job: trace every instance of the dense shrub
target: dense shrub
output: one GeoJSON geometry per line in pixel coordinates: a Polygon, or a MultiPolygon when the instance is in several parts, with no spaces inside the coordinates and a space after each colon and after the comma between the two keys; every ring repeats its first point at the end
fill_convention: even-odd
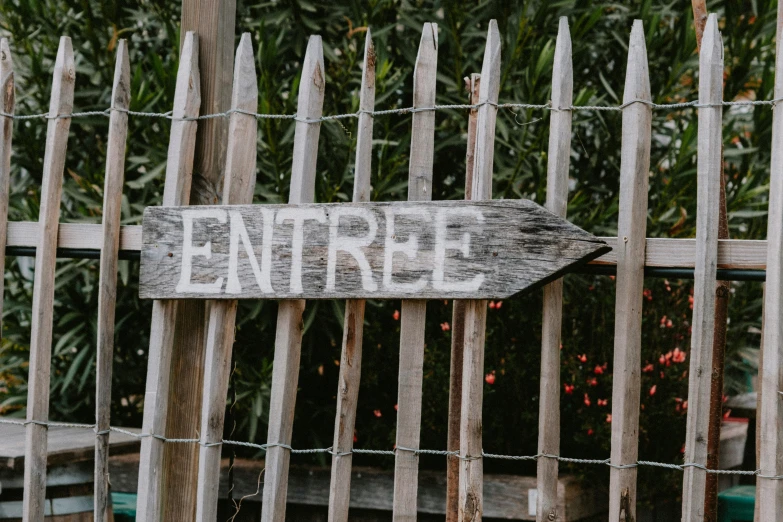
{"type": "MultiPolygon", "coordinates": [[[[618,104],[623,89],[628,36],[633,18],[644,20],[654,101],[662,103],[695,99],[695,37],[688,3],[560,1],[497,2],[376,0],[369,2],[240,2],[236,30],[253,34],[259,77],[259,112],[295,113],[298,70],[309,33],[323,34],[327,75],[325,114],[356,111],[364,26],[372,29],[378,55],[377,108],[405,107],[411,104],[412,71],[422,22],[439,23],[438,103],[465,103],[463,76],[479,71],[488,19],[498,18],[504,42],[500,101],[547,102],[558,16],[568,16],[573,36],[575,104],[618,104]]],[[[132,110],[164,112],[171,108],[178,49],[178,3],[141,0],[7,0],[0,5],[0,32],[10,38],[17,71],[17,113],[45,112],[58,35],[71,35],[77,59],[76,111],[108,106],[116,40],[128,38],[133,69],[132,110]]],[[[614,279],[595,275],[567,275],[562,356],[562,455],[605,458],[609,451],[614,313],[614,279]]],[[[540,291],[492,305],[488,322],[483,447],[491,453],[531,454],[536,452],[541,308],[540,291]]],[[[640,458],[679,462],[685,429],[691,281],[647,279],[645,290],[640,458]]],[[[97,296],[97,261],[64,259],[59,266],[56,295],[51,415],[54,419],[92,420],[97,296]]],[[[691,237],[695,231],[696,111],[684,109],[654,112],[648,237],[691,237]]],[[[621,119],[618,112],[575,112],[574,117],[569,220],[597,235],[616,234],[621,119]]],[[[295,447],[329,447],[333,429],[343,308],[342,302],[312,302],[307,309],[294,434],[295,447]]],[[[725,110],[724,135],[730,227],[733,237],[765,238],[771,110],[725,110]]],[[[356,447],[391,448],[394,438],[399,335],[398,302],[368,302],[356,447]]],[[[775,1],[712,2],[720,17],[726,48],[726,99],[772,99],[775,1]]],[[[258,300],[241,304],[235,348],[235,439],[265,441],[276,305],[258,300]]],[[[493,196],[544,201],[549,114],[535,110],[499,111],[493,196]]],[[[151,306],[137,299],[137,262],[121,262],[112,423],[140,426],[151,306]]],[[[0,370],[0,413],[24,414],[32,284],[31,258],[8,258],[0,370]]],[[[74,119],[66,166],[62,220],[100,221],[107,119],[74,119]]],[[[131,117],[122,222],[139,223],[143,207],[160,202],[169,125],[166,120],[131,117]]],[[[447,407],[451,304],[433,300],[428,306],[421,447],[444,448],[447,407]]],[[[406,196],[410,116],[376,117],[372,199],[399,200],[406,196]]],[[[735,282],[731,301],[727,373],[730,392],[743,388],[760,336],[760,284],[735,282]]],[[[11,219],[37,220],[45,125],[35,119],[15,124],[11,219]]],[[[350,199],[355,138],[351,120],[322,124],[316,191],[318,202],[350,199]]],[[[263,120],[259,123],[257,203],[286,201],[294,133],[291,121],[263,120]]],[[[436,114],[435,199],[451,199],[463,196],[466,113],[445,110],[436,114]]],[[[657,469],[639,471],[647,489],[678,491],[680,474],[657,469]]],[[[489,461],[487,471],[533,472],[532,466],[489,461]]],[[[571,471],[608,479],[608,469],[576,467],[571,471]]],[[[442,466],[442,459],[422,459],[423,466],[442,466]]],[[[389,459],[363,461],[389,466],[389,459]]]]}

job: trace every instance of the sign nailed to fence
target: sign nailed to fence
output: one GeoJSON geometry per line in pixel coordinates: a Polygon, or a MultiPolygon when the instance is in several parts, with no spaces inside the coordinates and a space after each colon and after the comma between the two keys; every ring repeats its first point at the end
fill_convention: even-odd
{"type": "Polygon", "coordinates": [[[140,283],[140,297],[158,299],[206,298],[210,299],[279,298],[335,299],[340,298],[410,299],[503,298],[557,277],[573,265],[590,261],[611,249],[602,241],[528,200],[497,200],[476,202],[381,203],[167,207],[148,207],[144,212],[140,283]]]}

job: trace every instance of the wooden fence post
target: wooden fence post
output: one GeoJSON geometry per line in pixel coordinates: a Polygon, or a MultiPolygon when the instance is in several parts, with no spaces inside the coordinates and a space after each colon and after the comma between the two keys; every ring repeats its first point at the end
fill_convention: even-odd
{"type": "MultiPolygon", "coordinates": [[[[707,465],[707,437],[708,433],[715,302],[714,294],[716,281],[718,234],[721,163],[723,73],[723,45],[717,22],[717,15],[710,14],[705,29],[700,53],[699,76],[699,104],[704,105],[698,109],[698,136],[696,257],[689,380],[688,409],[685,448],[685,462],[703,466],[707,465]]],[[[682,514],[684,522],[702,521],[705,495],[706,471],[699,467],[689,466],[684,469],[682,514]]]]}
{"type": "MultiPolygon", "coordinates": [[[[223,112],[230,108],[235,40],[236,0],[182,0],[181,35],[193,30],[199,41],[198,59],[200,74],[201,114],[214,114],[223,112]]],[[[173,378],[168,399],[169,413],[165,435],[170,438],[199,438],[199,433],[207,326],[210,301],[184,300],[177,307],[171,370],[173,378]]],[[[226,118],[210,118],[199,122],[196,138],[194,164],[189,202],[193,205],[218,204],[221,198],[223,170],[225,163],[228,122],[226,118]]],[[[170,444],[165,446],[162,493],[163,513],[164,520],[183,518],[191,520],[195,517],[199,450],[195,444],[170,444]]]]}
{"type": "MultiPolygon", "coordinates": [[[[206,348],[201,419],[198,482],[196,500],[196,520],[200,522],[214,522],[217,517],[217,510],[222,440],[234,337],[237,301],[226,300],[213,302],[209,308],[209,318],[206,348]]],[[[234,81],[231,108],[241,111],[232,113],[230,117],[222,204],[227,205],[252,204],[256,175],[257,137],[257,119],[251,114],[256,112],[258,107],[258,88],[251,37],[250,33],[244,33],[237,49],[234,71],[234,81]]]]}
{"type": "MultiPolygon", "coordinates": [[[[758,521],[783,520],[783,480],[775,480],[764,477],[783,476],[783,319],[783,235],[783,108],[778,104],[773,107],[773,130],[771,147],[770,192],[767,239],[768,240],[763,331],[763,358],[760,362],[760,407],[757,415],[760,420],[759,439],[759,463],[760,475],[757,479],[757,491],[758,521]]],[[[777,31],[774,94],[775,99],[783,98],[783,2],[779,2],[777,14],[777,31]]]]}
{"type": "MultiPolygon", "coordinates": [[[[459,453],[460,447],[460,434],[463,364],[465,329],[465,300],[453,300],[453,308],[451,329],[452,335],[451,343],[450,374],[447,439],[447,451],[459,453]]],[[[449,455],[447,459],[446,498],[446,522],[457,522],[459,514],[459,470],[460,460],[457,455],[449,455]]],[[[468,121],[465,186],[465,199],[470,201],[475,155],[476,131],[478,110],[474,108],[469,111],[468,121]]],[[[471,104],[476,105],[479,99],[480,79],[480,74],[474,72],[469,78],[465,78],[471,104]]]]}
{"type": "MultiPolygon", "coordinates": [[[[399,362],[398,401],[393,508],[393,518],[395,522],[416,520],[417,512],[418,466],[418,454],[414,451],[419,449],[420,435],[426,300],[403,300],[401,306],[401,324],[399,362]]],[[[409,164],[408,201],[431,201],[434,148],[434,127],[435,115],[434,111],[415,112],[412,117],[412,132],[409,164]]],[[[438,24],[424,23],[414,71],[413,108],[427,108],[435,106],[438,45],[438,24]]]]}
{"type": "MultiPolygon", "coordinates": [[[[623,108],[620,182],[617,260],[614,353],[613,368],[611,462],[613,466],[631,466],[620,468],[612,467],[610,471],[610,493],[609,520],[636,520],[636,487],[638,451],[641,357],[641,336],[648,195],[648,182],[650,161],[652,112],[651,106],[641,103],[632,103],[623,108]]],[[[642,20],[635,20],[631,32],[623,104],[636,100],[651,101],[647,54],[642,20]]]]}
{"type": "MultiPolygon", "coordinates": [[[[568,186],[571,146],[573,82],[572,47],[567,17],[560,17],[553,68],[550,121],[550,130],[547,161],[547,190],[546,209],[561,217],[566,217],[568,197],[568,186]]],[[[558,279],[543,288],[542,339],[538,447],[538,454],[559,455],[560,439],[560,352],[561,340],[563,279],[558,279]]],[[[550,522],[557,519],[557,509],[558,461],[553,458],[539,458],[537,462],[537,495],[536,516],[538,522],[550,522]]]]}
{"type": "MultiPolygon", "coordinates": [[[[465,319],[465,332],[460,441],[460,457],[462,461],[460,468],[459,506],[459,522],[478,522],[482,520],[483,506],[483,461],[482,438],[482,412],[484,377],[484,348],[487,306],[486,300],[470,300],[466,302],[465,319]]],[[[471,200],[491,200],[495,128],[500,80],[500,37],[496,20],[490,20],[481,76],[475,156],[473,182],[471,200]]]]}
{"type": "MultiPolygon", "coordinates": [[[[12,148],[13,118],[0,115],[0,270],[4,271],[5,263],[5,246],[7,242],[9,192],[10,190],[10,177],[11,173],[10,158],[12,148]]],[[[7,39],[3,38],[0,41],[0,113],[13,114],[15,109],[15,87],[12,55],[7,39]]],[[[2,321],[4,286],[4,278],[0,278],[0,332],[2,332],[2,321]]]]}
{"type": "MultiPolygon", "coordinates": [[[[138,522],[153,522],[161,519],[164,441],[157,437],[166,434],[174,334],[173,324],[177,315],[178,300],[154,301],[151,322],[149,357],[144,406],[143,429],[144,437],[141,444],[138,487],[137,518],[138,522]]],[[[198,40],[194,32],[187,32],[181,53],[174,101],[163,198],[163,205],[172,206],[186,205],[189,201],[197,125],[197,121],[183,119],[198,117],[200,105],[200,90],[198,60],[198,40]]]]}
{"type": "MultiPolygon", "coordinates": [[[[285,519],[288,473],[291,438],[298,381],[303,329],[302,318],[305,306],[305,300],[280,300],[276,334],[267,442],[271,446],[267,449],[262,506],[261,522],[277,522],[285,519]]],[[[325,85],[325,74],[321,36],[314,35],[310,37],[302,69],[302,77],[299,88],[293,159],[289,203],[296,204],[313,202],[316,164],[325,85]]]]}
{"type": "MultiPolygon", "coordinates": [[[[328,513],[328,522],[347,522],[349,509],[353,440],[361,370],[362,346],[365,300],[351,299],[346,301],[341,356],[337,406],[335,424],[328,513]]],[[[354,177],[353,202],[366,202],[370,200],[371,176],[373,115],[375,96],[375,76],[376,56],[369,28],[366,32],[363,70],[360,94],[360,113],[357,126],[358,130],[354,177]]]]}
{"type": "Polygon", "coordinates": [[[47,469],[47,427],[50,391],[50,370],[52,338],[54,286],[57,242],[63,175],[74,95],[75,68],[71,41],[69,37],[61,37],[54,69],[43,169],[41,199],[39,215],[39,236],[36,250],[29,366],[26,437],[24,476],[23,521],[28,522],[43,520],[47,469]]]}
{"type": "Polygon", "coordinates": [[[108,464],[113,352],[114,346],[117,270],[126,143],[128,127],[128,113],[131,96],[129,57],[126,40],[120,39],[118,43],[110,115],[102,217],[103,245],[100,258],[96,373],[96,424],[94,492],[94,518],[96,522],[108,520],[111,507],[108,464]]]}

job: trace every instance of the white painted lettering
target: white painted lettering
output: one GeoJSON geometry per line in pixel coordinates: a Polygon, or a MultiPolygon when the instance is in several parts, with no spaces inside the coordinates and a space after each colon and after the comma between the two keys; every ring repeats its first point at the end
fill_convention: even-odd
{"type": "Polygon", "coordinates": [[[374,241],[378,229],[377,221],[373,213],[366,208],[352,207],[337,207],[330,216],[330,232],[327,267],[326,291],[334,291],[335,287],[337,251],[343,251],[351,255],[359,266],[361,272],[362,284],[364,290],[373,292],[377,290],[377,285],[373,279],[372,270],[362,249],[368,246],[374,241]],[[339,236],[339,229],[340,218],[346,216],[356,217],[365,221],[368,225],[369,230],[365,236],[339,236]]]}
{"type": "Polygon", "coordinates": [[[474,208],[449,208],[438,209],[435,219],[435,237],[433,281],[433,288],[440,291],[467,292],[476,292],[484,281],[484,274],[478,274],[473,279],[456,281],[445,281],[445,271],[446,251],[451,250],[458,250],[466,259],[470,254],[470,233],[466,232],[461,234],[458,240],[447,239],[448,226],[449,218],[453,218],[458,216],[471,217],[480,223],[484,223],[484,216],[480,211],[474,208]]]}
{"type": "Polygon", "coordinates": [[[303,230],[305,221],[316,221],[320,223],[325,223],[326,219],[324,210],[319,208],[284,208],[278,211],[276,219],[276,224],[281,224],[286,221],[293,221],[291,265],[290,284],[290,292],[293,294],[303,294],[302,277],[303,230]]]}
{"type": "Polygon", "coordinates": [[[187,209],[182,212],[183,230],[182,262],[180,279],[175,291],[179,293],[200,293],[213,294],[220,293],[224,278],[220,277],[212,283],[192,283],[192,261],[195,256],[202,256],[208,259],[212,258],[211,241],[207,240],[204,245],[197,247],[193,245],[193,221],[197,219],[214,219],[221,223],[226,223],[227,218],[225,210],[215,209],[187,209]]]}
{"type": "Polygon", "coordinates": [[[430,212],[422,208],[399,208],[392,206],[385,208],[386,224],[383,280],[384,287],[390,291],[397,291],[407,293],[414,293],[423,289],[427,284],[426,276],[422,276],[418,281],[407,283],[393,281],[393,267],[394,255],[398,252],[405,255],[410,260],[416,259],[418,252],[418,238],[417,234],[409,233],[407,241],[401,242],[396,242],[395,221],[395,216],[418,216],[424,221],[431,221],[430,212]]]}
{"type": "Polygon", "coordinates": [[[262,209],[263,221],[262,260],[260,268],[257,259],[241,214],[237,211],[229,211],[230,221],[230,238],[228,276],[226,287],[226,294],[239,294],[243,290],[238,276],[239,250],[240,240],[243,246],[257,283],[263,293],[273,293],[271,281],[271,242],[273,231],[274,210],[269,209],[262,209]]]}

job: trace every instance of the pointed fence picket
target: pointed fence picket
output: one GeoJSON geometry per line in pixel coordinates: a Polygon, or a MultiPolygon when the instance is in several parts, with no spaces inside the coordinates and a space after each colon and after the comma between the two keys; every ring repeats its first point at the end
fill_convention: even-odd
{"type": "MultiPolygon", "coordinates": [[[[716,274],[718,268],[767,268],[763,334],[765,351],[760,373],[760,470],[757,476],[759,520],[777,520],[783,516],[783,369],[783,329],[778,318],[783,308],[783,112],[774,107],[768,241],[718,240],[721,151],[723,48],[716,15],[710,15],[704,30],[699,69],[697,235],[695,240],[645,239],[652,111],[647,57],[642,21],[635,21],[630,37],[623,112],[618,238],[606,238],[615,250],[595,262],[617,266],[609,514],[611,520],[636,519],[642,292],[645,266],[696,267],[682,512],[683,521],[700,521],[704,507],[716,274]]],[[[59,224],[62,177],[74,96],[75,68],[70,39],[63,36],[55,63],[44,160],[41,209],[39,223],[7,223],[14,102],[14,73],[8,41],[0,42],[0,245],[36,247],[23,505],[24,521],[41,521],[44,514],[54,269],[58,248],[86,248],[101,251],[97,352],[94,520],[109,519],[108,440],[118,252],[140,249],[140,228],[119,226],[130,93],[128,49],[124,39],[118,42],[109,124],[102,225],[59,224]]],[[[483,517],[483,457],[481,439],[486,301],[468,300],[454,303],[452,369],[448,450],[448,521],[478,521],[483,517]]],[[[170,435],[172,362],[178,301],[155,301],[153,305],[138,488],[138,521],[151,522],[164,519],[164,442],[170,435]]],[[[284,520],[305,301],[285,299],[279,306],[261,520],[268,522],[284,520]]],[[[196,520],[211,521],[216,517],[225,405],[237,307],[235,300],[208,304],[201,421],[198,441],[196,520]]],[[[426,301],[414,299],[402,303],[398,411],[393,503],[394,521],[417,519],[418,471],[426,301]]],[[[562,279],[544,287],[536,517],[539,522],[561,519],[558,480],[562,279]]],[[[258,88],[251,38],[245,33],[237,46],[222,196],[223,204],[251,203],[255,186],[258,88]]],[[[343,522],[349,518],[353,435],[360,380],[364,300],[348,300],[346,307],[333,447],[329,522],[343,522]]],[[[473,75],[467,158],[466,199],[491,199],[495,125],[500,84],[500,36],[494,19],[489,25],[481,75],[473,75]]],[[[190,199],[200,94],[197,37],[190,31],[184,36],[173,109],[163,205],[187,205],[190,199]]],[[[429,201],[432,197],[436,76],[438,52],[437,24],[424,24],[415,71],[410,160],[408,200],[429,201]]],[[[320,37],[312,36],[302,63],[289,203],[312,202],[326,74],[320,37]]],[[[546,207],[559,216],[566,215],[571,139],[573,81],[571,44],[567,19],[561,19],[554,56],[546,207]]],[[[376,54],[367,30],[359,103],[354,202],[370,201],[376,54]]],[[[783,97],[783,74],[776,75],[775,98],[783,97]]],[[[779,33],[777,64],[783,69],[779,33]]]]}

